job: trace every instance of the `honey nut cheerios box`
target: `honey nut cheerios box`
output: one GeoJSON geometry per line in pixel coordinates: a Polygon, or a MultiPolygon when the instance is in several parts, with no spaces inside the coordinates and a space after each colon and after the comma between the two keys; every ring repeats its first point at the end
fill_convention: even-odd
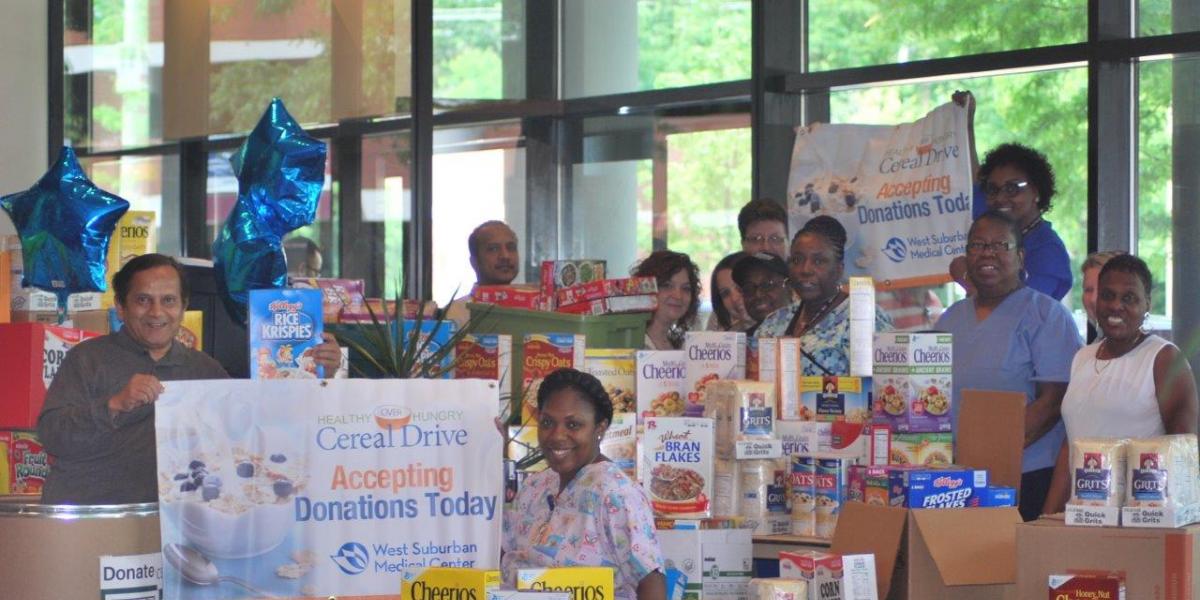
{"type": "Polygon", "coordinates": [[[491,570],[464,568],[433,567],[422,569],[409,569],[402,574],[401,600],[425,600],[435,598],[454,598],[462,600],[485,600],[488,591],[497,590],[501,587],[502,579],[499,571],[491,570]]]}
{"type": "Polygon", "coordinates": [[[684,412],[685,416],[697,417],[703,415],[706,401],[708,384],[719,379],[745,379],[746,335],[740,332],[702,332],[686,332],[683,349],[687,359],[686,391],[684,412]]]}
{"type": "Polygon", "coordinates": [[[873,400],[872,409],[875,422],[888,425],[896,432],[931,433],[952,431],[952,335],[944,333],[904,333],[889,332],[875,334],[873,377],[873,400]]]}
{"type": "Polygon", "coordinates": [[[677,417],[683,415],[687,364],[684,350],[649,350],[636,352],[636,390],[637,412],[640,422],[644,422],[646,417],[677,417]]]}
{"type": "Polygon", "coordinates": [[[531,569],[519,569],[517,575],[517,590],[552,591],[569,591],[573,600],[611,600],[615,592],[615,587],[613,569],[606,567],[561,567],[557,568],[531,569]]]}
{"type": "Polygon", "coordinates": [[[641,477],[656,516],[668,518],[707,518],[712,516],[712,500],[714,492],[715,462],[716,457],[713,420],[704,418],[672,417],[647,417],[644,424],[641,477]]]}

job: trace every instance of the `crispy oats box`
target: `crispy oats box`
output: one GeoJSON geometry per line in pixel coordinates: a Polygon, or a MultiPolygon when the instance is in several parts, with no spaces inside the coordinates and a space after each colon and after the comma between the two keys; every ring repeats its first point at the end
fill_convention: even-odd
{"type": "Polygon", "coordinates": [[[614,413],[637,413],[636,386],[636,351],[632,349],[586,349],[583,366],[583,370],[596,377],[603,384],[611,399],[614,413]]]}
{"type": "Polygon", "coordinates": [[[685,337],[684,350],[687,360],[686,390],[684,414],[688,416],[699,416],[704,414],[707,384],[719,379],[745,379],[746,335],[740,332],[706,332],[688,332],[685,337]]]}
{"type": "Polygon", "coordinates": [[[501,572],[494,570],[463,568],[433,567],[421,569],[407,569],[402,575],[401,600],[427,600],[431,598],[455,598],[483,600],[489,591],[498,590],[502,583],[501,572]]]}
{"type": "Polygon", "coordinates": [[[519,569],[517,575],[517,589],[539,591],[569,591],[573,600],[608,600],[614,597],[614,578],[613,569],[608,567],[561,567],[557,568],[529,569],[519,569]]]}
{"type": "Polygon", "coordinates": [[[677,417],[683,415],[687,369],[686,353],[681,350],[649,350],[636,352],[636,398],[639,421],[644,421],[646,417],[677,417]]]}
{"type": "Polygon", "coordinates": [[[303,289],[264,289],[251,291],[249,295],[249,351],[251,379],[308,378],[319,378],[323,376],[323,368],[316,363],[313,353],[322,340],[323,324],[323,298],[321,290],[303,289]]]}
{"type": "Polygon", "coordinates": [[[872,385],[874,389],[872,409],[875,422],[888,424],[896,432],[931,433],[952,431],[952,335],[944,333],[888,333],[875,333],[873,379],[872,385]]]}
{"type": "Polygon", "coordinates": [[[641,473],[644,486],[649,496],[656,515],[665,518],[707,518],[712,516],[712,506],[715,454],[714,428],[712,420],[703,418],[649,417],[645,419],[641,473]]]}
{"type": "Polygon", "coordinates": [[[547,333],[549,334],[528,334],[523,337],[524,350],[522,370],[522,389],[527,389],[521,413],[522,422],[536,420],[537,406],[537,391],[542,380],[552,372],[561,368],[581,368],[585,361],[585,335],[577,334],[547,333]]]}
{"type": "Polygon", "coordinates": [[[805,376],[801,378],[800,389],[801,406],[800,411],[802,420],[813,421],[834,422],[841,421],[864,424],[871,420],[871,378],[836,376],[805,376]]]}
{"type": "Polygon", "coordinates": [[[614,413],[612,422],[600,444],[601,453],[622,469],[631,480],[637,481],[637,426],[635,413],[630,412],[626,413],[614,413]]]}
{"type": "MultiPolygon", "coordinates": [[[[499,388],[504,396],[510,388],[509,382],[512,376],[512,336],[505,334],[465,334],[455,346],[454,377],[458,379],[474,378],[495,380],[499,382],[499,388]]],[[[508,414],[509,407],[502,405],[500,415],[508,414]]]]}

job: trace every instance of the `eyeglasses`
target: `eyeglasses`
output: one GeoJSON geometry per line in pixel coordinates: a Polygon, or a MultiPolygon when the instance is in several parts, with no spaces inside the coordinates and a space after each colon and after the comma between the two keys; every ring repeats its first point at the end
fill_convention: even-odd
{"type": "Polygon", "coordinates": [[[787,279],[771,279],[759,284],[747,284],[741,287],[743,294],[747,296],[753,296],[760,292],[769,292],[780,287],[786,283],[787,279]]]}
{"type": "Polygon", "coordinates": [[[1016,196],[1025,188],[1029,185],[1029,181],[1023,181],[1016,180],[1009,181],[998,187],[988,182],[983,185],[983,192],[988,197],[994,197],[1002,192],[1006,198],[1012,198],[1016,196]]]}
{"type": "Polygon", "coordinates": [[[766,242],[777,245],[778,244],[782,244],[786,242],[787,238],[782,236],[776,235],[765,236],[760,234],[761,235],[756,235],[743,237],[743,241],[746,242],[760,244],[766,242]]]}
{"type": "Polygon", "coordinates": [[[966,253],[972,255],[982,254],[985,250],[996,254],[1008,252],[1013,246],[1012,242],[1004,241],[998,241],[996,242],[970,242],[966,244],[966,253]]]}

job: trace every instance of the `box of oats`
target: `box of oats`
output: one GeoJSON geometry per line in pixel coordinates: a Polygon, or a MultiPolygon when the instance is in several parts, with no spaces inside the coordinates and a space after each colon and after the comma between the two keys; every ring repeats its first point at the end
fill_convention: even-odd
{"type": "Polygon", "coordinates": [[[687,370],[685,386],[685,416],[700,416],[704,414],[708,384],[719,379],[746,379],[746,334],[739,332],[706,332],[689,332],[685,335],[684,350],[687,361],[687,370]]]}
{"type": "Polygon", "coordinates": [[[648,417],[645,421],[642,457],[642,480],[657,516],[668,518],[707,518],[712,516],[713,483],[715,464],[715,446],[713,420],[702,418],[648,417]]]}

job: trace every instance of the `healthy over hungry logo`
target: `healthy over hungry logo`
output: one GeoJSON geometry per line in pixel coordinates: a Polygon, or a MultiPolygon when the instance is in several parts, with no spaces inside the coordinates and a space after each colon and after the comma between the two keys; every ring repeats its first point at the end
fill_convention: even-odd
{"type": "Polygon", "coordinates": [[[369,552],[365,546],[356,542],[347,542],[341,546],[335,554],[330,557],[342,572],[348,575],[356,575],[365,571],[369,563],[369,552]]]}

